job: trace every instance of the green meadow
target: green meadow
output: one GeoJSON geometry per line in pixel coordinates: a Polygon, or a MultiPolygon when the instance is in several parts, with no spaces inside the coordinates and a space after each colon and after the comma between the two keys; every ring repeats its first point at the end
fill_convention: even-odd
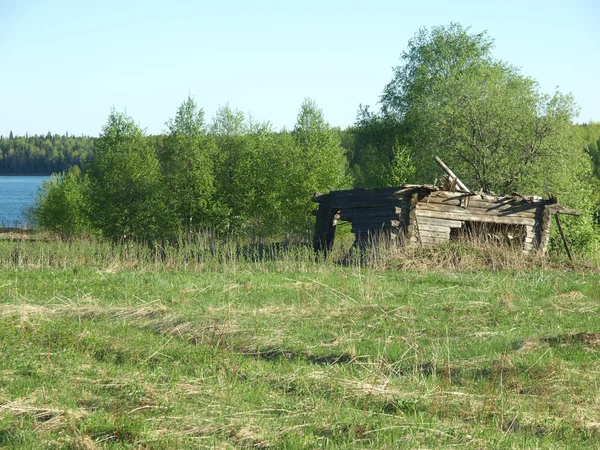
{"type": "Polygon", "coordinates": [[[222,247],[203,254],[200,250],[162,249],[159,257],[143,247],[95,243],[0,240],[0,447],[30,449],[63,448],[430,448],[434,447],[495,448],[597,448],[600,435],[600,325],[600,278],[597,269],[491,252],[455,248],[385,260],[361,259],[344,264],[318,259],[301,247],[262,253],[222,247]]]}

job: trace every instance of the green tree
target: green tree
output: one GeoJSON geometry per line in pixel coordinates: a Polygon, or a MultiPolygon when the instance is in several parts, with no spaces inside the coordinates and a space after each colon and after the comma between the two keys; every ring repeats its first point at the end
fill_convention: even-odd
{"type": "Polygon", "coordinates": [[[25,214],[41,229],[53,232],[64,238],[70,238],[89,231],[89,219],[86,201],[87,182],[82,176],[79,167],[75,166],[65,173],[52,175],[49,180],[43,181],[42,186],[39,190],[34,204],[25,214]]]}
{"type": "Polygon", "coordinates": [[[282,201],[283,187],[288,174],[284,161],[284,148],[281,140],[274,132],[269,123],[260,123],[247,119],[247,129],[244,140],[236,159],[236,164],[233,170],[233,189],[232,206],[237,212],[237,216],[243,218],[243,225],[249,235],[254,239],[261,239],[269,235],[279,234],[282,230],[282,201]]]}
{"type": "Polygon", "coordinates": [[[161,237],[165,231],[164,221],[165,215],[164,195],[158,159],[155,150],[149,146],[143,133],[130,117],[112,110],[108,120],[95,144],[95,155],[88,172],[90,185],[89,200],[92,226],[102,234],[114,240],[127,239],[149,240],[161,237]]]}
{"type": "Polygon", "coordinates": [[[352,154],[350,161],[355,187],[364,188],[391,186],[412,182],[415,170],[411,151],[404,141],[404,135],[401,122],[392,116],[383,116],[370,112],[368,107],[360,106],[357,121],[351,132],[354,138],[352,154]]]}
{"type": "MultiPolygon", "coordinates": [[[[471,188],[505,194],[517,190],[546,196],[546,186],[568,204],[583,209],[589,217],[591,212],[588,202],[581,197],[584,192],[594,191],[590,160],[575,137],[572,121],[578,111],[572,97],[558,92],[551,96],[541,93],[535,81],[521,75],[517,69],[493,59],[490,52],[493,42],[485,33],[471,34],[459,25],[453,24],[447,27],[436,27],[431,30],[420,30],[402,55],[403,65],[395,69],[393,80],[386,87],[382,96],[383,113],[403,122],[417,169],[417,175],[423,182],[432,181],[438,172],[432,157],[438,153],[471,188]]],[[[593,230],[586,225],[580,230],[572,229],[572,234],[593,235],[593,230]]]]}
{"type": "Polygon", "coordinates": [[[314,207],[310,197],[317,191],[326,191],[330,189],[342,189],[351,186],[352,180],[348,173],[348,165],[344,150],[341,146],[339,133],[332,129],[323,116],[322,110],[318,108],[314,101],[307,99],[301,105],[296,124],[292,132],[293,144],[288,150],[287,159],[286,173],[290,174],[285,186],[285,205],[287,228],[299,232],[305,231],[312,227],[311,212],[314,207]]]}
{"type": "Polygon", "coordinates": [[[208,134],[204,122],[204,112],[197,105],[193,98],[189,97],[179,107],[175,117],[167,122],[169,133],[159,151],[159,156],[168,193],[167,201],[169,212],[173,215],[178,226],[186,230],[196,229],[210,224],[214,206],[215,184],[213,170],[213,157],[216,152],[214,141],[208,134]]]}
{"type": "Polygon", "coordinates": [[[244,151],[245,139],[248,129],[243,113],[226,105],[218,109],[213,119],[210,132],[216,143],[217,151],[214,158],[216,191],[215,197],[220,207],[220,228],[228,232],[235,232],[239,230],[243,216],[240,211],[238,199],[241,194],[236,186],[236,168],[244,151]]]}
{"type": "Polygon", "coordinates": [[[286,163],[289,154],[288,149],[291,139],[288,133],[276,134],[269,123],[260,123],[246,117],[240,112],[227,107],[219,109],[213,121],[212,132],[217,142],[218,152],[215,158],[218,188],[216,196],[226,212],[225,229],[232,233],[243,234],[253,239],[259,240],[268,235],[280,234],[284,228],[284,211],[282,205],[283,198],[286,193],[285,182],[289,177],[292,165],[286,163]]]}

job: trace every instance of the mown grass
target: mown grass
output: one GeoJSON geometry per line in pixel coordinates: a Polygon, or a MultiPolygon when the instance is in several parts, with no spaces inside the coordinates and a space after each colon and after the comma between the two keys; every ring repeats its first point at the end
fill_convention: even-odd
{"type": "Polygon", "coordinates": [[[600,391],[596,377],[600,367],[600,278],[595,270],[571,270],[566,264],[461,247],[420,253],[423,259],[403,260],[380,253],[370,255],[370,267],[362,257],[345,266],[317,259],[299,247],[265,255],[224,248],[204,254],[198,248],[150,250],[110,244],[0,241],[0,446],[15,448],[374,448],[452,447],[483,448],[597,448],[600,431],[600,391]],[[476,269],[484,261],[500,270],[476,269]]]}

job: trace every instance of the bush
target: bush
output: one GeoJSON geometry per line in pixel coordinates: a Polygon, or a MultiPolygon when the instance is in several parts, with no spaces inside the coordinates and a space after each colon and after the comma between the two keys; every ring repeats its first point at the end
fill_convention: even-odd
{"type": "Polygon", "coordinates": [[[30,220],[40,228],[57,234],[64,238],[69,238],[83,233],[89,229],[89,223],[85,199],[86,183],[77,166],[67,172],[52,175],[49,180],[43,182],[42,186],[39,190],[34,204],[26,213],[30,220]]]}

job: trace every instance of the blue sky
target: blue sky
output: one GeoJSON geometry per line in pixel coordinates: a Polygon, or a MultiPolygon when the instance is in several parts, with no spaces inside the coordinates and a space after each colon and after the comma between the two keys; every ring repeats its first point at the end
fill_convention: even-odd
{"type": "Polygon", "coordinates": [[[269,1],[171,1],[105,0],[97,2],[65,0],[0,0],[0,134],[28,134],[63,133],[98,135],[112,107],[133,117],[149,133],[161,133],[181,102],[191,93],[210,119],[219,106],[229,104],[261,121],[270,121],[276,129],[293,127],[302,100],[308,96],[317,102],[332,125],[346,127],[354,122],[359,103],[374,106],[409,40],[419,28],[458,22],[477,33],[486,30],[496,43],[494,56],[522,69],[523,74],[537,79],[543,92],[552,93],[557,86],[561,92],[573,94],[581,110],[578,122],[600,121],[600,1],[594,0],[446,1],[413,2],[373,0],[368,2],[305,0],[301,2],[269,1]]]}

